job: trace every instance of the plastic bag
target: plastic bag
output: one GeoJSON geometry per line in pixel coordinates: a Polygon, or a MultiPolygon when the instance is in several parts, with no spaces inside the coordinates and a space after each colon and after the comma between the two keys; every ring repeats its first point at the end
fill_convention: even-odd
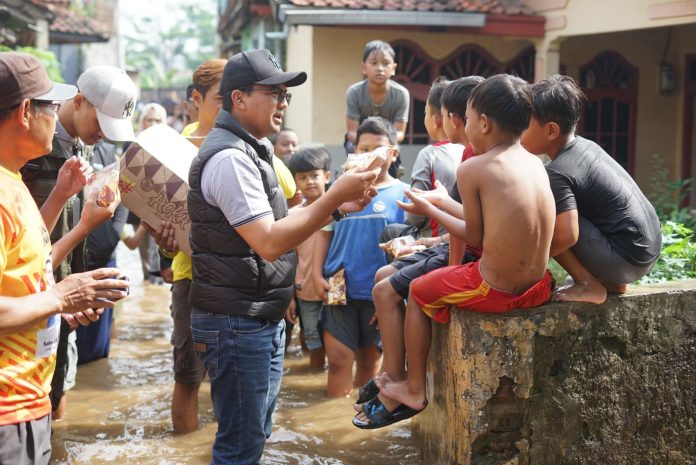
{"type": "Polygon", "coordinates": [[[84,188],[85,199],[94,198],[96,204],[102,207],[108,207],[115,201],[118,188],[119,174],[118,162],[114,162],[100,170],[91,174],[84,188]]]}
{"type": "Polygon", "coordinates": [[[376,169],[382,166],[399,151],[396,146],[382,146],[371,152],[356,154],[349,154],[344,165],[344,171],[346,171],[358,168],[366,168],[366,171],[376,169]]]}
{"type": "Polygon", "coordinates": [[[345,270],[342,268],[328,278],[329,288],[326,294],[325,303],[329,305],[346,305],[347,303],[346,285],[345,278],[345,270]]]}
{"type": "Polygon", "coordinates": [[[379,244],[380,248],[396,259],[402,258],[426,249],[426,246],[420,244],[414,245],[415,240],[412,236],[408,235],[394,238],[390,242],[379,244]]]}

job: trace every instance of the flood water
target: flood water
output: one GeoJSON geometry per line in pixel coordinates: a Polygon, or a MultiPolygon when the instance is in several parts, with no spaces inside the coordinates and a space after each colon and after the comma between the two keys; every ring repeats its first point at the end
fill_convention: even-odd
{"type": "MultiPolygon", "coordinates": [[[[67,393],[66,419],[53,424],[53,465],[103,464],[209,464],[211,458],[210,451],[216,429],[207,381],[202,385],[199,397],[199,431],[186,435],[173,435],[170,418],[170,405],[173,383],[171,348],[169,341],[172,325],[169,313],[170,294],[169,287],[143,284],[137,251],[129,251],[120,244],[118,251],[118,264],[132,280],[131,294],[115,312],[116,336],[112,340],[109,358],[78,366],[77,386],[67,393]]],[[[352,399],[327,399],[324,394],[327,373],[312,374],[305,369],[308,363],[298,346],[293,344],[286,356],[285,374],[275,415],[273,434],[267,443],[261,465],[375,465],[379,464],[422,465],[417,437],[409,421],[376,431],[361,431],[351,424],[352,399]]]]}

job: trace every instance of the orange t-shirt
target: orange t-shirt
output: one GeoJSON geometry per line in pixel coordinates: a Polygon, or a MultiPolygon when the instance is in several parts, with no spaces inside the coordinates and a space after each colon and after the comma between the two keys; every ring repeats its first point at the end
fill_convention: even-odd
{"type": "MultiPolygon", "coordinates": [[[[317,232],[316,232],[297,247],[297,257],[298,261],[297,265],[295,281],[296,291],[296,296],[301,299],[307,301],[323,301],[323,295],[318,294],[315,288],[312,277],[312,256],[317,232]]],[[[306,208],[304,201],[302,204],[290,209],[288,214],[294,214],[301,208],[306,208]]]]}
{"type": "MultiPolygon", "coordinates": [[[[0,294],[4,297],[20,297],[44,291],[53,285],[50,237],[44,222],[36,205],[19,174],[0,167],[0,294]]],[[[5,336],[0,336],[0,425],[14,424],[40,418],[50,413],[51,407],[49,397],[51,377],[54,373],[60,324],[60,317],[55,315],[23,331],[5,336]]]]}

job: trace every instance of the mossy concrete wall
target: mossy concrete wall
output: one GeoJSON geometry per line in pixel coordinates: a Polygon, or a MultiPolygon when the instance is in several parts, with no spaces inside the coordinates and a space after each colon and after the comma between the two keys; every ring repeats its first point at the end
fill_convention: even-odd
{"type": "Polygon", "coordinates": [[[696,464],[696,281],[684,281],[665,285],[636,288],[626,295],[610,297],[605,304],[555,303],[532,310],[520,310],[499,316],[455,311],[450,326],[436,325],[429,364],[428,386],[429,405],[418,421],[424,444],[424,463],[448,465],[583,465],[696,464]]]}

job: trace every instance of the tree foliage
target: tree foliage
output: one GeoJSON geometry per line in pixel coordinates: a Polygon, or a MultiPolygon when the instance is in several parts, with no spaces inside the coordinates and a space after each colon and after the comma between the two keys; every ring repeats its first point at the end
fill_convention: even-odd
{"type": "Polygon", "coordinates": [[[126,63],[139,71],[141,86],[145,88],[175,87],[187,85],[191,80],[192,73],[201,62],[214,57],[215,53],[216,23],[215,4],[214,0],[197,1],[193,0],[166,1],[167,11],[155,17],[151,16],[139,17],[131,15],[125,18],[130,24],[133,33],[125,34],[126,52],[126,63]]]}

